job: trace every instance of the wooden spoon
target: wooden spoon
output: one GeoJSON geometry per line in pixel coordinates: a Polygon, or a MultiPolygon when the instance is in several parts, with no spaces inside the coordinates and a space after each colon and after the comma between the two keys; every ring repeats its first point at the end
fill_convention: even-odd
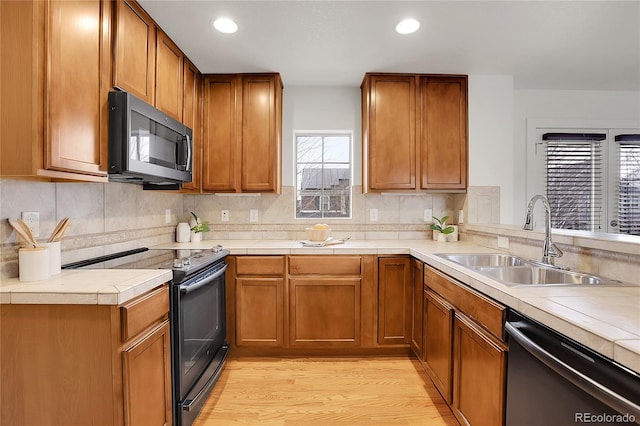
{"type": "Polygon", "coordinates": [[[9,223],[14,229],[18,235],[19,235],[24,239],[27,244],[33,246],[34,248],[38,246],[31,232],[27,233],[19,222],[17,222],[11,219],[8,219],[9,223]]]}
{"type": "Polygon", "coordinates": [[[52,234],[51,239],[50,237],[51,242],[55,242],[60,241],[63,237],[66,230],[70,223],[70,219],[67,217],[62,220],[60,225],[59,228],[55,234],[52,234]]]}
{"type": "Polygon", "coordinates": [[[36,239],[28,225],[22,219],[18,219],[18,222],[22,227],[24,231],[29,237],[31,242],[33,243],[34,247],[37,247],[37,239],[36,239]]]}
{"type": "MultiPolygon", "coordinates": [[[[57,241],[56,239],[62,230],[62,234],[66,228],[68,220],[70,218],[66,217],[59,221],[48,240],[48,242],[53,242],[57,241]]],[[[60,235],[60,240],[62,237],[62,235],[60,235]]]]}

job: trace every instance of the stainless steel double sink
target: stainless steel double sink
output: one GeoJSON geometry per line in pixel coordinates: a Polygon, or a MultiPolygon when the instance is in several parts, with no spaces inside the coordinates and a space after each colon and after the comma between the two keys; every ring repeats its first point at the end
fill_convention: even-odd
{"type": "Polygon", "coordinates": [[[490,254],[455,254],[441,253],[436,256],[474,270],[486,276],[494,279],[505,285],[514,287],[523,286],[555,286],[570,285],[574,286],[595,285],[610,285],[627,286],[631,284],[590,274],[567,270],[530,260],[526,260],[514,255],[500,253],[490,254]]]}

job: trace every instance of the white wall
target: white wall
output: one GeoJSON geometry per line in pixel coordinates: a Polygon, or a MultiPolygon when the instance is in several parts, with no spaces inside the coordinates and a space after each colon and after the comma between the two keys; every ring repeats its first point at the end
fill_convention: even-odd
{"type": "MultiPolygon", "coordinates": [[[[553,123],[553,127],[574,127],[578,124],[583,128],[590,126],[605,127],[616,127],[620,122],[625,121],[638,123],[640,119],[640,92],[634,91],[579,91],[557,90],[514,90],[514,155],[515,163],[513,209],[515,216],[512,223],[520,223],[528,199],[532,194],[530,189],[527,194],[527,178],[532,172],[528,166],[534,153],[535,140],[528,140],[527,133],[527,122],[538,122],[553,123]]],[[[509,223],[509,217],[503,216],[502,223],[509,223]]]]}
{"type": "Polygon", "coordinates": [[[353,180],[353,185],[361,185],[361,123],[360,106],[361,102],[360,91],[359,87],[291,87],[285,86],[283,97],[283,154],[282,158],[283,172],[282,180],[284,186],[293,186],[295,173],[294,168],[294,143],[293,132],[297,130],[347,130],[353,132],[353,157],[354,161],[353,180]]]}
{"type": "Polygon", "coordinates": [[[469,81],[468,98],[469,102],[469,186],[500,186],[500,223],[510,223],[510,219],[513,215],[513,199],[514,195],[513,178],[516,173],[514,157],[513,132],[513,77],[508,75],[469,75],[469,81]]]}

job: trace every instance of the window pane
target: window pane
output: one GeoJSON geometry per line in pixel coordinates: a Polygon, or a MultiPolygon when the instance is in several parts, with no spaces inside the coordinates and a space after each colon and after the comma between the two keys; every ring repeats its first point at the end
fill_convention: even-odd
{"type": "Polygon", "coordinates": [[[340,136],[330,136],[324,138],[324,162],[337,162],[350,163],[350,142],[348,137],[340,136]]]}
{"type": "Polygon", "coordinates": [[[296,134],[297,163],[296,168],[296,218],[346,218],[350,217],[351,197],[351,135],[319,134],[296,134]]]}
{"type": "Polygon", "coordinates": [[[315,162],[320,163],[322,160],[322,137],[318,136],[297,136],[297,162],[315,162]]]}
{"type": "Polygon", "coordinates": [[[619,146],[619,165],[618,188],[618,204],[619,232],[632,235],[640,235],[640,141],[633,143],[621,143],[619,146]]]}
{"type": "Polygon", "coordinates": [[[603,202],[602,193],[602,154],[601,141],[548,141],[546,154],[547,190],[547,196],[552,209],[552,228],[594,231],[601,229],[601,218],[603,202]]]}

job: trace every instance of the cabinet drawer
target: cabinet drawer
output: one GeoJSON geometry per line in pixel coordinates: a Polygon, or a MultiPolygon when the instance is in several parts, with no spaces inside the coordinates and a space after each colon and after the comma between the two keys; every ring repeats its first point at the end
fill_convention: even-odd
{"type": "Polygon", "coordinates": [[[236,270],[237,275],[284,275],[284,256],[238,256],[236,259],[236,270]]]}
{"type": "Polygon", "coordinates": [[[291,256],[289,260],[289,273],[293,275],[352,275],[361,276],[361,256],[291,256]]]}
{"type": "Polygon", "coordinates": [[[504,323],[506,316],[506,308],[483,295],[469,288],[464,287],[432,268],[425,265],[424,272],[424,284],[444,298],[458,309],[477,322],[498,338],[502,338],[502,332],[504,323]]]}
{"type": "Polygon", "coordinates": [[[120,307],[122,330],[122,338],[123,342],[128,340],[135,336],[157,321],[168,317],[169,305],[169,290],[168,286],[163,286],[159,288],[139,297],[127,303],[120,307]]]}

